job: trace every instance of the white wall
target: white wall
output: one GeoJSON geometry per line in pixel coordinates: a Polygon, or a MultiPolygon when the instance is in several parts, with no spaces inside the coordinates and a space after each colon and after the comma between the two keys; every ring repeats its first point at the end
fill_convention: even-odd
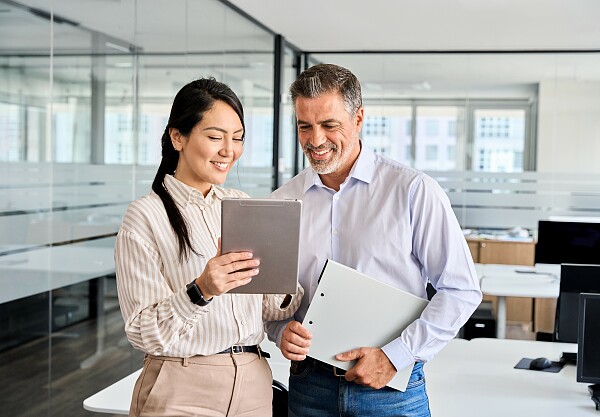
{"type": "Polygon", "coordinates": [[[541,82],[539,88],[539,115],[538,120],[537,171],[542,172],[600,173],[600,82],[551,80],[541,82]]]}

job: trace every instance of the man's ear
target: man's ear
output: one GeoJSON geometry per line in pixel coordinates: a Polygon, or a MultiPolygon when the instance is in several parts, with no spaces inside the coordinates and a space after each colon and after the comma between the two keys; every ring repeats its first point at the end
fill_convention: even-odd
{"type": "Polygon", "coordinates": [[[176,151],[180,151],[182,149],[183,145],[183,138],[179,130],[175,128],[169,128],[169,133],[171,140],[173,146],[176,151]]]}
{"type": "Polygon", "coordinates": [[[357,128],[357,131],[361,132],[360,131],[362,128],[364,120],[364,107],[361,106],[356,112],[355,119],[356,124],[357,128]]]}

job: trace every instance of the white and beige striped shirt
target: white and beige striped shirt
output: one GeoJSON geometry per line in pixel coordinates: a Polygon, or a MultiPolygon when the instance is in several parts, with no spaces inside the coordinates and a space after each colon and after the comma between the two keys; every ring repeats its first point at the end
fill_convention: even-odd
{"type": "Polygon", "coordinates": [[[186,293],[186,285],[202,273],[208,260],[216,255],[221,223],[221,198],[226,197],[248,197],[244,192],[213,186],[206,198],[198,191],[167,174],[164,183],[188,224],[192,246],[201,256],[191,253],[188,261],[180,262],[177,239],[168,220],[165,208],[159,196],[154,191],[130,204],[117,237],[115,248],[115,262],[118,294],[121,311],[125,321],[125,330],[130,343],[136,348],[150,354],[183,357],[214,354],[233,345],[255,345],[260,343],[264,336],[263,321],[289,318],[296,310],[302,297],[301,286],[286,309],[279,308],[285,295],[263,295],[225,294],[214,297],[212,302],[204,307],[193,304],[186,293]]]}

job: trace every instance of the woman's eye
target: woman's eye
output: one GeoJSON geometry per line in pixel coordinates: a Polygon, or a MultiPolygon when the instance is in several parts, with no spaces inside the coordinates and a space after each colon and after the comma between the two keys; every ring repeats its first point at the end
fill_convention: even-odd
{"type": "Polygon", "coordinates": [[[221,140],[221,138],[219,137],[215,137],[209,136],[209,139],[214,140],[221,140]]]}
{"type": "Polygon", "coordinates": [[[243,142],[244,139],[242,138],[233,138],[234,142],[235,141],[243,142]]]}

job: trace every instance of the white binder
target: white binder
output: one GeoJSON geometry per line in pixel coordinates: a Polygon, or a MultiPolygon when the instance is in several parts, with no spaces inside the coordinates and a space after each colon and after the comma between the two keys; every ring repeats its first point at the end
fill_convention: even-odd
{"type": "MultiPolygon", "coordinates": [[[[309,353],[311,357],[347,370],[354,366],[354,362],[342,362],[335,359],[335,355],[360,347],[382,347],[397,337],[411,323],[420,316],[428,301],[379,281],[353,269],[331,260],[327,260],[317,288],[302,324],[313,334],[309,353]]],[[[405,391],[412,369],[412,365],[400,370],[387,385],[400,391],[405,391]]]]}

